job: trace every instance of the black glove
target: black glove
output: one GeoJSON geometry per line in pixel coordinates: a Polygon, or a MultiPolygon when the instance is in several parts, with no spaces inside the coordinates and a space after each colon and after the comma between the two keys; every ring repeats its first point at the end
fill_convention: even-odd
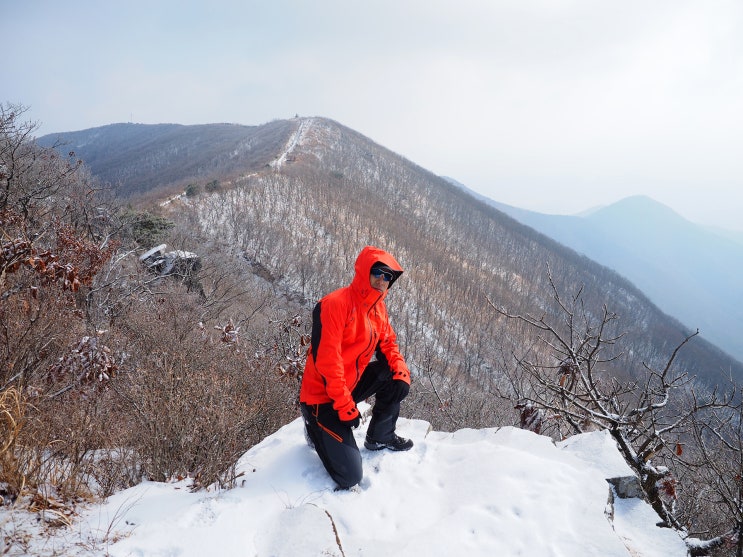
{"type": "Polygon", "coordinates": [[[342,424],[355,429],[360,425],[360,414],[356,406],[353,406],[353,408],[349,410],[343,412],[339,412],[339,418],[342,424]]]}
{"type": "Polygon", "coordinates": [[[408,395],[410,387],[408,383],[402,380],[394,379],[389,388],[389,392],[390,398],[396,402],[400,402],[408,395]]]}
{"type": "Polygon", "coordinates": [[[356,417],[351,420],[341,420],[341,423],[350,427],[354,429],[360,426],[360,415],[357,415],[356,417]]]}

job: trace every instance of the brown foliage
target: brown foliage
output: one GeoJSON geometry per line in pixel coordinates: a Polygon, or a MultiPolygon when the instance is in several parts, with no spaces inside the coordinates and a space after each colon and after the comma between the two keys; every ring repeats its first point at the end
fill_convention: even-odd
{"type": "MultiPolygon", "coordinates": [[[[105,203],[95,182],[71,152],[68,160],[30,140],[34,125],[18,123],[18,111],[0,107],[0,491],[5,502],[24,500],[30,509],[42,509],[59,515],[62,524],[69,524],[66,506],[92,494],[107,495],[147,478],[162,480],[190,476],[196,488],[210,484],[233,485],[235,464],[242,453],[296,415],[297,364],[301,348],[299,322],[283,317],[284,311],[267,302],[275,297],[259,289],[252,290],[244,274],[228,266],[212,265],[185,281],[148,275],[134,252],[120,249],[127,238],[115,229],[119,212],[105,203]]],[[[188,233],[181,240],[194,243],[188,233]]]]}
{"type": "Polygon", "coordinates": [[[221,333],[211,337],[197,320],[199,308],[196,297],[174,287],[168,296],[160,296],[152,313],[132,312],[127,321],[131,333],[126,350],[133,355],[126,363],[114,388],[120,405],[121,419],[129,435],[126,445],[132,447],[146,477],[160,481],[190,476],[198,487],[218,482],[223,485],[231,484],[234,464],[243,452],[295,416],[296,382],[282,380],[277,370],[277,353],[247,340],[244,346],[224,340],[224,327],[213,327],[221,333]]]}

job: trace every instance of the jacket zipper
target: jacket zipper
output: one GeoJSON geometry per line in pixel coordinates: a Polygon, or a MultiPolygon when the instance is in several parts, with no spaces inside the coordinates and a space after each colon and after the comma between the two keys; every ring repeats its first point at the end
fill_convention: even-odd
{"type": "Polygon", "coordinates": [[[373,350],[374,344],[374,331],[371,320],[370,315],[375,308],[376,305],[382,297],[381,295],[370,307],[365,316],[369,325],[370,335],[369,341],[367,346],[357,357],[355,365],[356,369],[356,380],[354,386],[357,384],[360,378],[361,372],[359,368],[359,362],[362,356],[368,352],[369,352],[370,348],[373,350]]]}

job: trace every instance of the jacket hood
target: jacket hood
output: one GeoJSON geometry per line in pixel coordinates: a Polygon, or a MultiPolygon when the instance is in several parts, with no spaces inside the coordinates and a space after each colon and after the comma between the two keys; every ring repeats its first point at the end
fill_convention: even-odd
{"type": "Polygon", "coordinates": [[[372,266],[377,262],[381,262],[393,272],[394,276],[388,286],[388,290],[397,279],[403,273],[403,269],[393,256],[387,252],[379,248],[372,246],[367,246],[362,249],[357,258],[355,264],[355,275],[351,285],[361,293],[362,297],[366,298],[372,290],[369,279],[372,266]]]}

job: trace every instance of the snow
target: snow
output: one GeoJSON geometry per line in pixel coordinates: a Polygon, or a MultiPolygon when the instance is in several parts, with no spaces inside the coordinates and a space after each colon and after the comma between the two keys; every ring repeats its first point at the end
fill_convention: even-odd
{"type": "Polygon", "coordinates": [[[293,151],[296,146],[302,143],[302,140],[312,125],[314,120],[313,118],[305,118],[300,121],[299,125],[286,144],[281,155],[274,161],[270,163],[272,167],[277,168],[283,166],[286,162],[290,153],[293,151]]]}
{"type": "MultiPolygon", "coordinates": [[[[113,556],[257,556],[262,557],[343,556],[527,556],[671,557],[688,555],[684,543],[675,532],[654,526],[658,519],[648,504],[639,499],[615,499],[612,513],[607,478],[631,474],[606,431],[581,434],[556,445],[549,438],[515,428],[465,429],[450,433],[432,431],[426,421],[399,419],[398,434],[414,439],[415,445],[409,452],[369,451],[363,448],[364,424],[354,432],[362,453],[365,475],[360,485],[349,491],[336,491],[314,451],[305,444],[301,419],[294,420],[241,456],[237,469],[244,474],[234,489],[190,492],[188,479],[177,483],[143,482],[79,513],[74,529],[83,543],[69,544],[64,555],[102,554],[113,556]]],[[[46,540],[43,547],[60,547],[46,540]]]]}

